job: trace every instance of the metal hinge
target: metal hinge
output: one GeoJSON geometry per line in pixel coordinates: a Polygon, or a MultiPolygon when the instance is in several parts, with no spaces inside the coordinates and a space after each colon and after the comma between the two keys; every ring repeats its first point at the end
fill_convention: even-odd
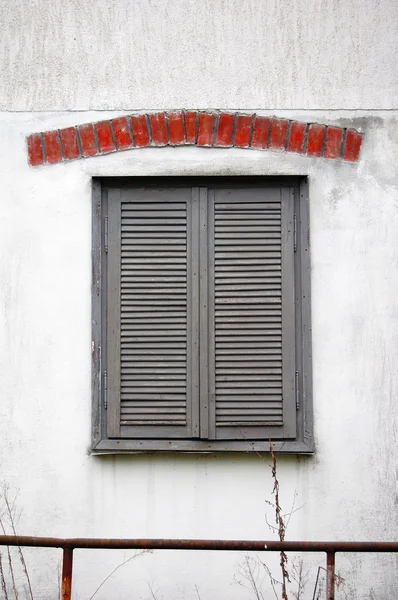
{"type": "Polygon", "coordinates": [[[294,252],[297,252],[297,217],[295,213],[294,216],[294,252]]]}
{"type": "Polygon", "coordinates": [[[108,253],[108,216],[105,216],[104,231],[104,240],[105,252],[108,253]]]}
{"type": "Polygon", "coordinates": [[[104,395],[104,408],[107,409],[108,401],[108,390],[107,375],[107,371],[104,371],[103,376],[104,395]]]}
{"type": "Polygon", "coordinates": [[[296,410],[299,410],[300,406],[300,400],[299,381],[299,373],[297,370],[295,373],[295,390],[296,406],[296,410]]]}

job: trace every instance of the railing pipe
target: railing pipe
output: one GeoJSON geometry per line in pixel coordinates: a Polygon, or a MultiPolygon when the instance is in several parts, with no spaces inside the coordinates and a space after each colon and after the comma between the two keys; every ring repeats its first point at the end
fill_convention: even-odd
{"type": "Polygon", "coordinates": [[[335,600],[335,552],[327,552],[327,571],[326,575],[327,583],[326,587],[327,589],[327,600],[335,600]]]}
{"type": "Polygon", "coordinates": [[[110,539],[88,538],[61,538],[0,535],[0,546],[18,546],[63,548],[68,547],[75,549],[135,549],[202,550],[247,551],[281,551],[304,552],[398,552],[398,542],[350,542],[292,541],[230,540],[172,539],[110,539]]]}
{"type": "Polygon", "coordinates": [[[220,540],[164,539],[106,539],[84,538],[58,538],[0,535],[0,546],[37,547],[63,548],[62,589],[62,600],[71,600],[72,585],[73,549],[142,549],[189,550],[260,551],[289,552],[326,552],[327,558],[326,578],[327,582],[326,591],[326,600],[335,600],[335,552],[398,552],[398,542],[328,542],[284,541],[220,540]]]}
{"type": "Polygon", "coordinates": [[[69,546],[65,546],[63,550],[63,557],[62,580],[62,600],[71,600],[72,584],[73,555],[73,548],[69,546]]]}

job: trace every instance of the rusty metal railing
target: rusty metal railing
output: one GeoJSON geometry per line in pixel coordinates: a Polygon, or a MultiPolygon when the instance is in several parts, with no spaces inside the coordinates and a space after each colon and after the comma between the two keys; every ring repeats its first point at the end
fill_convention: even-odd
{"type": "Polygon", "coordinates": [[[339,552],[350,552],[385,553],[398,552],[398,542],[323,542],[283,541],[205,540],[177,539],[104,539],[82,538],[55,538],[0,535],[0,546],[35,547],[63,548],[62,591],[62,600],[71,600],[73,563],[73,549],[130,549],[177,550],[248,551],[262,552],[266,551],[281,552],[324,552],[327,556],[326,566],[327,582],[327,600],[335,600],[335,554],[339,552]]]}

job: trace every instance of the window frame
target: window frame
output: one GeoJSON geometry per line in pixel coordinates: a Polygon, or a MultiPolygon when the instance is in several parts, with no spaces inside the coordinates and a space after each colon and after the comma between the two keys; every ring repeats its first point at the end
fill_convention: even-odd
{"type": "Polygon", "coordinates": [[[93,178],[92,183],[92,402],[92,452],[96,454],[108,454],[175,451],[184,452],[197,452],[242,451],[269,452],[269,440],[230,440],[162,439],[109,439],[106,435],[106,421],[104,367],[107,349],[103,341],[103,324],[105,320],[105,300],[102,295],[106,256],[105,249],[106,232],[103,205],[109,189],[166,186],[210,187],[215,185],[219,187],[261,185],[268,187],[293,188],[295,221],[295,241],[296,249],[294,261],[296,329],[296,365],[298,377],[296,420],[297,435],[295,440],[276,440],[272,442],[274,451],[289,454],[310,454],[314,451],[313,440],[312,378],[310,268],[309,206],[307,177],[269,177],[263,176],[211,177],[155,177],[93,178]]]}

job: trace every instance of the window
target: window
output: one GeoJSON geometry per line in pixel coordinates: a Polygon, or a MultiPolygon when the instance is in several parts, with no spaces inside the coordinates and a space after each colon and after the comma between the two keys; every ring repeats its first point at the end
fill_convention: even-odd
{"type": "Polygon", "coordinates": [[[272,438],[275,449],[284,452],[312,452],[312,444],[308,205],[306,181],[290,178],[221,178],[182,178],[107,180],[94,183],[93,230],[94,250],[93,317],[93,448],[95,452],[176,451],[266,451],[272,438]]]}

